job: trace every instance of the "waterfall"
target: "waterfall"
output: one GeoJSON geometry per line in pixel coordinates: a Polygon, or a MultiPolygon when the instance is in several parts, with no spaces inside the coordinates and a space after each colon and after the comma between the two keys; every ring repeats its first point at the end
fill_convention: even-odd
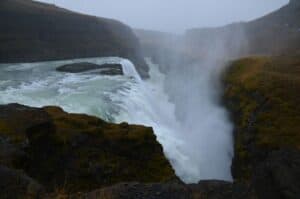
{"type": "Polygon", "coordinates": [[[133,77],[138,83],[142,83],[141,77],[140,76],[136,70],[135,67],[132,62],[126,59],[122,59],[122,61],[120,62],[122,66],[123,72],[125,76],[133,77]]]}
{"type": "MultiPolygon", "coordinates": [[[[197,97],[201,96],[200,100],[196,98],[187,100],[183,100],[181,104],[175,103],[174,95],[180,98],[192,97],[167,86],[174,76],[166,76],[159,71],[159,67],[148,60],[150,68],[150,79],[146,80],[141,79],[134,66],[129,60],[116,57],[107,58],[96,58],[46,62],[30,64],[10,64],[0,65],[0,103],[3,104],[15,102],[31,106],[39,107],[49,105],[56,105],[61,107],[66,111],[74,113],[84,113],[100,117],[108,121],[119,123],[125,121],[132,124],[140,124],[153,127],[158,141],[162,144],[164,152],[171,163],[177,175],[184,181],[188,183],[195,183],[202,179],[216,179],[231,180],[230,168],[231,158],[228,154],[231,148],[230,135],[226,133],[231,130],[224,122],[223,109],[212,103],[208,92],[209,82],[203,75],[201,79],[197,97]],[[122,65],[124,76],[108,76],[89,73],[70,74],[54,71],[57,66],[78,62],[88,62],[97,64],[110,63],[118,63],[122,65]],[[177,111],[184,111],[183,117],[178,117],[177,111]]],[[[173,85],[179,88],[183,84],[188,84],[189,79],[172,79],[173,85]]],[[[194,92],[183,87],[180,91],[194,92]]]]}

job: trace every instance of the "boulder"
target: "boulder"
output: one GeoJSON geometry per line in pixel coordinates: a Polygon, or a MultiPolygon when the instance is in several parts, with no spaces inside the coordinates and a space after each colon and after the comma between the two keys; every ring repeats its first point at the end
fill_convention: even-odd
{"type": "Polygon", "coordinates": [[[86,62],[80,62],[82,63],[77,63],[64,65],[57,68],[55,69],[60,72],[78,73],[85,72],[89,72],[104,75],[121,75],[125,74],[123,72],[122,65],[120,64],[104,64],[100,65],[86,62]]]}

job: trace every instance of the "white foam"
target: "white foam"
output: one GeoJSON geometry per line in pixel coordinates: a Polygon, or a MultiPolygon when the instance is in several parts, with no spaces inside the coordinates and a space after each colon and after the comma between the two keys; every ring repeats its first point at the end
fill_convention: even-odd
{"type": "MultiPolygon", "coordinates": [[[[134,124],[142,124],[153,128],[159,142],[163,145],[164,151],[179,177],[186,182],[195,183],[202,179],[218,179],[231,180],[230,163],[231,137],[226,133],[231,130],[223,118],[227,117],[223,109],[213,103],[207,90],[209,81],[204,74],[199,80],[199,86],[200,97],[188,99],[188,103],[175,105],[170,101],[170,96],[174,98],[170,91],[168,96],[165,91],[166,85],[170,80],[164,75],[159,72],[158,66],[148,61],[150,68],[150,80],[142,81],[134,66],[129,60],[116,57],[108,58],[101,58],[81,59],[30,64],[11,64],[0,66],[0,103],[4,104],[14,102],[37,107],[48,105],[55,105],[60,106],[69,112],[82,113],[98,116],[104,119],[118,123],[124,121],[134,124]],[[122,65],[125,76],[105,76],[89,74],[72,74],[55,72],[55,68],[61,65],[86,61],[97,64],[110,63],[118,63],[122,65]],[[185,112],[190,111],[183,119],[175,116],[178,110],[185,112]],[[198,103],[200,107],[191,107],[198,103]]],[[[176,93],[184,98],[185,93],[176,93]]],[[[173,83],[173,86],[178,87],[183,86],[173,83]]],[[[187,88],[186,92],[196,92],[187,88]]],[[[182,84],[187,82],[178,81],[177,84],[182,84]]]]}

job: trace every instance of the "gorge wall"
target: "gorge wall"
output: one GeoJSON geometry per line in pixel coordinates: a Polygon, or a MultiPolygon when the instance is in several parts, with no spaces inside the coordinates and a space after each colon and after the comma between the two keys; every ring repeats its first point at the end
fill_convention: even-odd
{"type": "Polygon", "coordinates": [[[299,180],[300,176],[300,136],[299,132],[300,126],[300,112],[298,104],[300,99],[299,92],[300,91],[299,66],[300,61],[299,56],[291,56],[261,57],[253,57],[241,59],[230,64],[223,77],[225,88],[224,97],[224,101],[228,109],[231,111],[233,120],[235,124],[235,155],[232,166],[232,172],[236,182],[249,184],[255,191],[259,198],[297,198],[300,193],[300,184],[299,180]]]}

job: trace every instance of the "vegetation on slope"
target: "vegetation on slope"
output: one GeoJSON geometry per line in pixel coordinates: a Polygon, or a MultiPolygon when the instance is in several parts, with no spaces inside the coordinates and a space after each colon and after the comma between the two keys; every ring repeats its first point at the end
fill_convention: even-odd
{"type": "MultiPolygon", "coordinates": [[[[224,97],[227,107],[232,111],[236,127],[235,132],[235,156],[232,168],[234,176],[236,180],[248,183],[255,178],[259,178],[263,175],[269,175],[265,179],[273,183],[274,194],[282,191],[280,186],[286,186],[293,190],[293,186],[298,186],[299,180],[295,179],[299,177],[300,131],[300,56],[286,56],[284,57],[255,57],[245,58],[231,63],[223,78],[226,87],[224,97]]],[[[262,185],[262,179],[256,181],[256,186],[261,184],[266,190],[267,184],[262,185]]]]}
{"type": "MultiPolygon", "coordinates": [[[[163,182],[175,177],[174,171],[168,161],[165,157],[161,146],[157,141],[152,129],[147,127],[131,125],[124,123],[119,125],[108,123],[98,118],[85,115],[75,114],[68,114],[58,107],[32,108],[15,104],[0,106],[0,148],[6,149],[0,151],[0,164],[8,168],[22,170],[24,173],[43,185],[47,191],[53,191],[56,189],[63,189],[67,192],[75,192],[90,191],[94,189],[122,182],[130,182],[134,181],[143,182],[163,182]]],[[[22,190],[17,188],[20,184],[16,183],[16,194],[22,190]]],[[[11,186],[4,186],[11,191],[11,186]]],[[[9,179],[2,179],[7,182],[9,179]]]]}

